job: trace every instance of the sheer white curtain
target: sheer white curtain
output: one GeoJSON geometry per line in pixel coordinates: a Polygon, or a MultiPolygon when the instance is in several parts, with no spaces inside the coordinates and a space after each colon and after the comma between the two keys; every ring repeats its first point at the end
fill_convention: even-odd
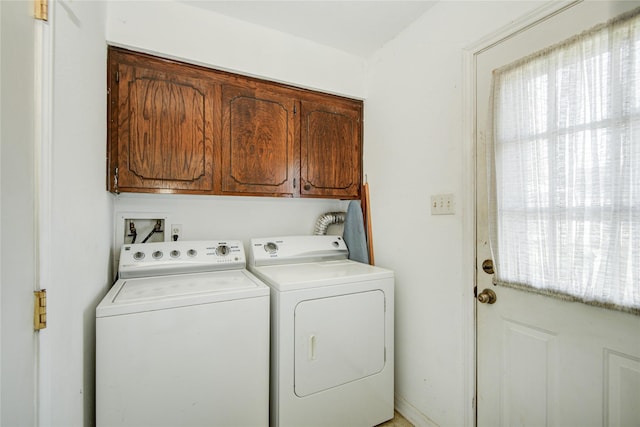
{"type": "Polygon", "coordinates": [[[640,314],[640,11],[636,10],[546,50],[494,71],[491,169],[491,241],[496,272],[495,283],[560,296],[640,314]]]}

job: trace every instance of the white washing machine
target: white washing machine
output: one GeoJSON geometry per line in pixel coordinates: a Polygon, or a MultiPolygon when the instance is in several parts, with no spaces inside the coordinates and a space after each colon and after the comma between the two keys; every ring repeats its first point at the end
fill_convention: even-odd
{"type": "Polygon", "coordinates": [[[349,260],[347,247],[340,236],[298,236],[252,239],[249,251],[249,269],[271,288],[271,427],[371,427],[393,418],[394,412],[394,273],[389,270],[349,260]]]}
{"type": "Polygon", "coordinates": [[[244,248],[240,241],[184,241],[123,245],[120,258],[119,279],[96,308],[96,418],[98,427],[119,426],[225,426],[268,426],[269,360],[269,288],[247,271],[244,248]]]}

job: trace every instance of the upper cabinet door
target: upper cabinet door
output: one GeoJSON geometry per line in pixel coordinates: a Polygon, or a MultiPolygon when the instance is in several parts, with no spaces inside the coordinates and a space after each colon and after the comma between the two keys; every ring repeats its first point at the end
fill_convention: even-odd
{"type": "Polygon", "coordinates": [[[222,111],[221,188],[223,194],[250,194],[292,197],[296,195],[296,178],[298,174],[297,157],[297,124],[294,111],[297,101],[290,95],[278,92],[269,87],[258,84],[253,87],[238,87],[230,85],[222,85],[222,111]]]}
{"type": "Polygon", "coordinates": [[[327,99],[327,101],[316,102],[302,101],[301,108],[301,186],[300,191],[302,196],[322,197],[360,198],[362,148],[361,129],[362,104],[357,101],[342,102],[338,100],[327,99]]]}
{"type": "Polygon", "coordinates": [[[111,94],[111,102],[116,104],[114,109],[110,111],[112,163],[109,170],[112,177],[111,189],[115,191],[185,192],[193,191],[197,192],[213,190],[213,151],[214,135],[213,110],[216,84],[183,66],[178,67],[170,62],[140,57],[130,58],[116,55],[116,62],[110,68],[116,92],[111,94]]]}

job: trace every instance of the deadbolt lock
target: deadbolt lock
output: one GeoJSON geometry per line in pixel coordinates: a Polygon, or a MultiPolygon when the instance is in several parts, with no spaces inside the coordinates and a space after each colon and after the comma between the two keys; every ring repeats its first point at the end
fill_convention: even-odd
{"type": "Polygon", "coordinates": [[[483,271],[488,274],[494,274],[494,272],[493,261],[490,259],[488,259],[483,261],[482,266],[483,271]]]}

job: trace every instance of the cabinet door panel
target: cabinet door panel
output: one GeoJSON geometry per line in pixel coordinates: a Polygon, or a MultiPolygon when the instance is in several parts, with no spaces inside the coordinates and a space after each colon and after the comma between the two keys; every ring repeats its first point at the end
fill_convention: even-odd
{"type": "Polygon", "coordinates": [[[205,95],[194,87],[182,84],[154,79],[142,78],[130,83],[129,90],[131,102],[129,106],[141,114],[131,114],[131,129],[137,137],[131,139],[129,169],[138,176],[149,179],[171,179],[188,181],[197,179],[205,173],[204,148],[206,118],[204,114],[205,95]]]}
{"type": "Polygon", "coordinates": [[[294,191],[294,180],[296,175],[295,160],[295,123],[293,111],[294,101],[292,97],[258,89],[254,90],[223,85],[223,134],[222,155],[222,191],[230,193],[249,193],[292,196],[294,191]]]}
{"type": "Polygon", "coordinates": [[[301,151],[301,195],[316,196],[358,198],[360,193],[361,173],[361,156],[360,109],[328,103],[324,104],[303,101],[301,110],[302,114],[301,151]]]}
{"type": "Polygon", "coordinates": [[[212,121],[215,86],[211,81],[165,71],[158,71],[141,65],[119,64],[118,69],[118,146],[120,155],[118,165],[118,186],[120,190],[135,189],[148,189],[154,191],[193,190],[211,190],[213,186],[213,169],[212,165],[213,129],[212,121]]]}

